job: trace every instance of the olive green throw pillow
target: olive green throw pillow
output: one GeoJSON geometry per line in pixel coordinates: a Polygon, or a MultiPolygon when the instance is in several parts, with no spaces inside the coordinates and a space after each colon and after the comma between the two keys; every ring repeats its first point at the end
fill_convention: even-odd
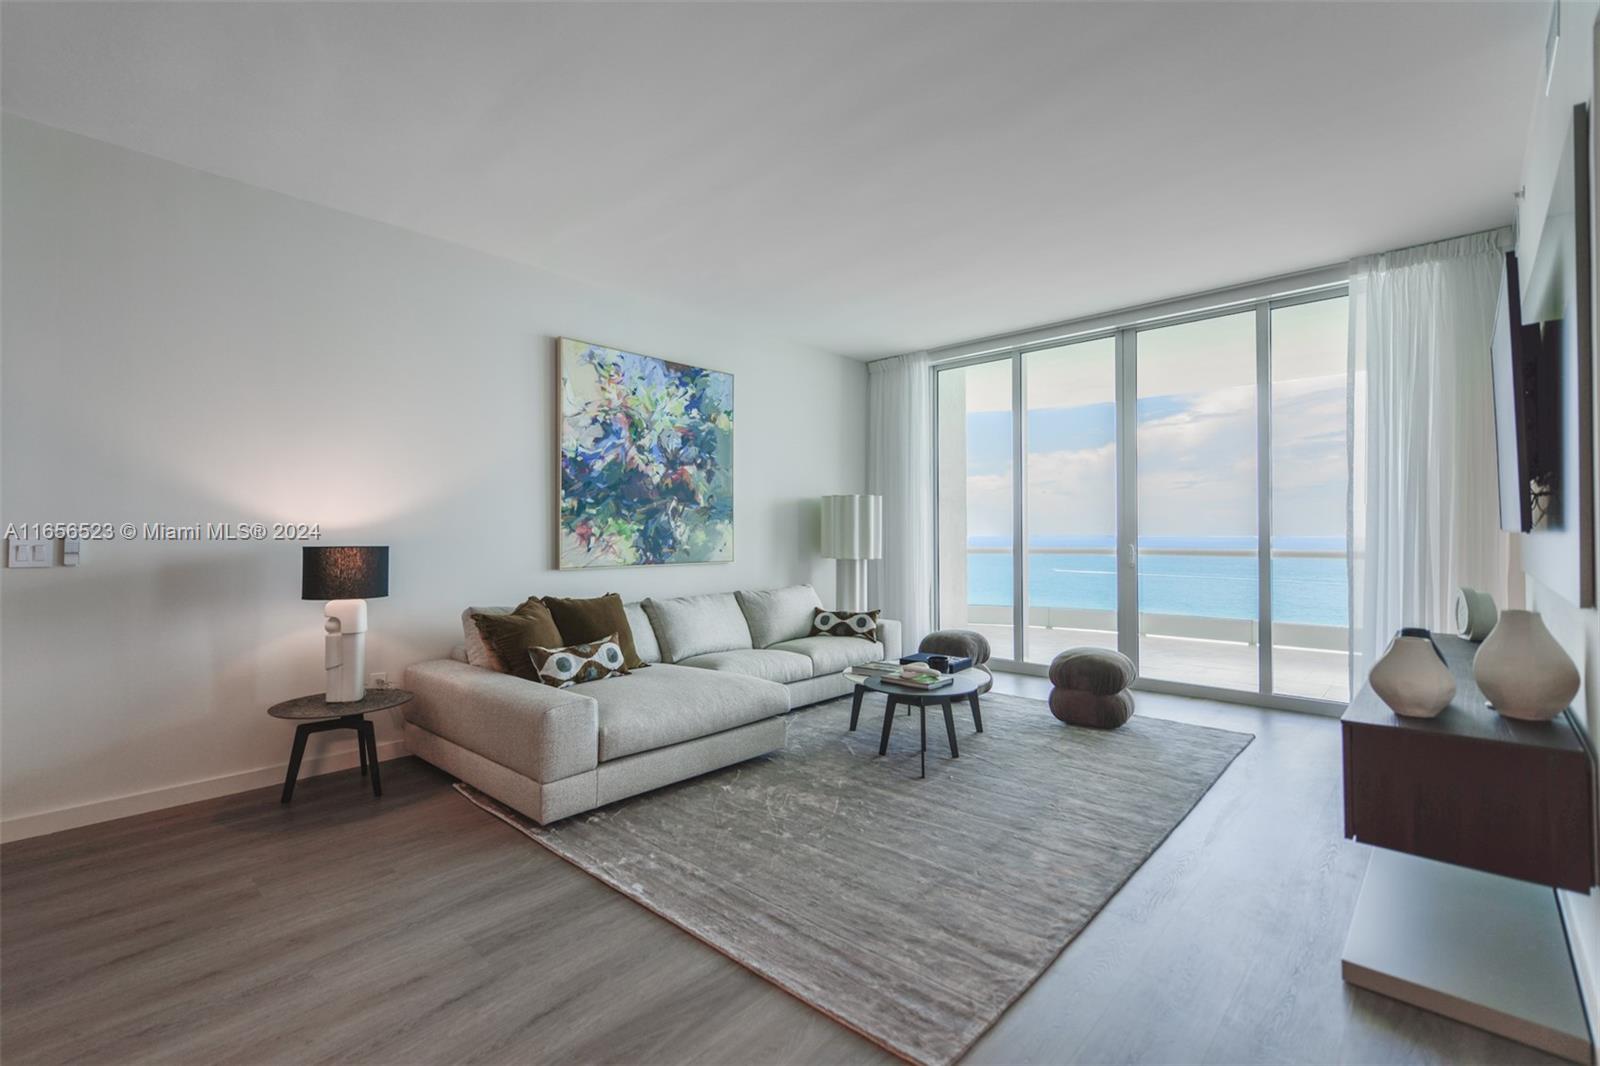
{"type": "Polygon", "coordinates": [[[531,680],[540,680],[530,654],[534,648],[559,646],[564,643],[561,633],[549,611],[539,599],[531,597],[510,614],[476,614],[472,618],[484,640],[497,654],[506,672],[531,680]]]}
{"type": "Polygon", "coordinates": [[[598,597],[583,599],[544,597],[543,601],[563,639],[554,643],[567,645],[613,640],[620,646],[628,671],[649,666],[637,652],[621,597],[615,592],[598,597]]]}

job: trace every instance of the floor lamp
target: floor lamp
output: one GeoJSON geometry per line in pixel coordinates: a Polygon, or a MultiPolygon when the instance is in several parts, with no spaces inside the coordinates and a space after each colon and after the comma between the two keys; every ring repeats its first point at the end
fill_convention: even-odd
{"type": "Polygon", "coordinates": [[[822,497],[822,556],[837,560],[837,595],[832,608],[836,611],[868,611],[868,560],[882,558],[882,497],[877,495],[830,495],[822,497]]]}

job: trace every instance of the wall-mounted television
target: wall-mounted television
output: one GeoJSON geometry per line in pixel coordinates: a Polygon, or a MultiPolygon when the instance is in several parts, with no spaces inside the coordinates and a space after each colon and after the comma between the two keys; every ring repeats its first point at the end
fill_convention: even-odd
{"type": "Polygon", "coordinates": [[[1548,399],[1541,393],[1539,372],[1543,347],[1539,325],[1522,324],[1521,291],[1516,253],[1507,251],[1494,328],[1491,353],[1501,528],[1516,532],[1530,532],[1550,504],[1551,483],[1548,399]]]}

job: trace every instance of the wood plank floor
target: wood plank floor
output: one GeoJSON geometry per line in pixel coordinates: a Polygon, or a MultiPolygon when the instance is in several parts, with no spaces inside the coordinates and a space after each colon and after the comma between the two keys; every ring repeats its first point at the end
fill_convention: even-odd
{"type": "MultiPolygon", "coordinates": [[[[57,1062],[729,1062],[878,1062],[883,1052],[490,818],[453,793],[445,776],[411,758],[384,764],[385,797],[372,800],[354,771],[304,781],[286,810],[272,788],[6,845],[0,849],[0,1053],[6,1064],[57,1062]]],[[[1339,732],[1333,720],[1141,693],[1139,712],[1256,733],[1257,739],[1123,890],[968,1055],[969,1063],[1148,1062],[1553,1062],[1539,1053],[1341,983],[1338,957],[1366,855],[1340,838],[1339,732]]],[[[1002,677],[1004,689],[1040,696],[1043,679],[1002,677]]]]}

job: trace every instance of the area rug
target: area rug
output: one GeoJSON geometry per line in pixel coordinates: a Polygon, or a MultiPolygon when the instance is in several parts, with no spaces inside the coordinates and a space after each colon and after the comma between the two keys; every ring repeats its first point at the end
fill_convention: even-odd
{"type": "Polygon", "coordinates": [[[848,732],[849,700],[839,700],[793,713],[785,750],[542,828],[465,784],[462,793],[542,845],[875,1043],[910,1061],[940,1065],[957,1059],[1045,969],[1196,804],[1253,736],[1141,716],[1110,733],[1061,725],[1039,701],[993,694],[982,699],[985,733],[977,734],[964,702],[957,711],[959,759],[949,758],[941,711],[928,714],[927,779],[918,779],[918,719],[898,716],[887,757],[877,756],[884,700],[868,698],[858,732],[848,732]]]}

